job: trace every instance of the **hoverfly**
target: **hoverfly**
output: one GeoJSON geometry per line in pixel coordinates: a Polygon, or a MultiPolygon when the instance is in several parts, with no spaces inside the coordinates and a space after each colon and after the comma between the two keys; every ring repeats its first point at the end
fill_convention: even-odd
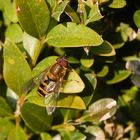
{"type": "Polygon", "coordinates": [[[57,102],[57,101],[59,94],[60,88],[64,79],[64,77],[66,74],[69,64],[67,59],[65,58],[67,57],[61,57],[57,58],[55,63],[51,66],[45,70],[38,76],[39,82],[39,86],[37,90],[37,93],[42,96],[45,97],[45,102],[46,108],[48,115],[50,115],[54,112],[57,102]]]}

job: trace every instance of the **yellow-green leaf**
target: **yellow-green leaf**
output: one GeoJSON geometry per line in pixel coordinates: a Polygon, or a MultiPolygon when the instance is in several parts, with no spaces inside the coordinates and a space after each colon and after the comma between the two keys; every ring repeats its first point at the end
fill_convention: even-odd
{"type": "Polygon", "coordinates": [[[93,30],[89,28],[84,25],[80,24],[78,25],[74,23],[70,22],[65,23],[67,24],[60,24],[56,26],[49,32],[47,37],[46,39],[47,43],[51,46],[58,47],[79,47],[92,46],[96,46],[102,44],[103,40],[100,36],[99,34],[98,34],[93,30]]]}
{"type": "Polygon", "coordinates": [[[46,32],[50,21],[50,12],[48,8],[47,3],[46,4],[45,0],[16,0],[17,13],[19,21],[24,30],[29,34],[35,37],[40,38],[45,35],[46,32]]]}
{"type": "Polygon", "coordinates": [[[24,131],[21,127],[16,127],[12,129],[9,134],[7,140],[27,140],[27,137],[24,131]]]}
{"type": "Polygon", "coordinates": [[[27,62],[23,56],[23,55],[18,48],[13,42],[8,39],[6,39],[4,46],[4,79],[8,87],[12,89],[16,94],[21,95],[22,93],[22,89],[25,83],[31,79],[31,70],[27,62]]]}

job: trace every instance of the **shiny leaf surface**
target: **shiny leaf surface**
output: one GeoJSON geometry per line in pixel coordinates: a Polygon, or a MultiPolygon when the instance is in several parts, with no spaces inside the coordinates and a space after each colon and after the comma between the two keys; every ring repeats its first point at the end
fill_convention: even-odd
{"type": "Polygon", "coordinates": [[[115,114],[117,108],[117,104],[116,101],[110,98],[104,98],[102,99],[101,99],[90,105],[87,112],[89,116],[93,121],[94,123],[96,122],[100,122],[105,120],[109,118],[113,115],[115,114]]]}
{"type": "Polygon", "coordinates": [[[51,46],[58,47],[78,47],[91,46],[95,46],[100,45],[103,41],[101,37],[93,30],[81,24],[78,25],[74,23],[70,22],[69,22],[65,24],[60,24],[56,26],[49,32],[47,37],[46,39],[47,43],[51,46]],[[88,34],[88,36],[84,36],[87,34],[88,34]]]}
{"type": "Polygon", "coordinates": [[[21,25],[26,32],[31,35],[37,38],[40,38],[45,35],[46,32],[50,21],[50,12],[46,3],[45,0],[16,0],[16,6],[18,18],[21,25]]]}
{"type": "Polygon", "coordinates": [[[4,45],[4,77],[5,81],[9,88],[11,88],[14,92],[15,90],[16,94],[21,95],[22,93],[22,89],[25,83],[31,79],[31,71],[29,66],[25,59],[20,51],[14,43],[8,39],[7,39],[4,45]]]}

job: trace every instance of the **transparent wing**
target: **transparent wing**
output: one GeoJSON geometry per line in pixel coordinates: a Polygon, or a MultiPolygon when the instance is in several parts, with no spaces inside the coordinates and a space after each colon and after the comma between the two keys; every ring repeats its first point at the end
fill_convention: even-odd
{"type": "Polygon", "coordinates": [[[58,91],[57,93],[55,92],[50,92],[52,93],[48,93],[45,97],[45,102],[46,108],[48,115],[50,115],[54,112],[57,105],[57,100],[59,95],[58,91]]]}
{"type": "Polygon", "coordinates": [[[22,93],[27,93],[38,85],[39,85],[39,83],[43,80],[45,75],[48,71],[49,68],[48,68],[43,71],[41,73],[30,80],[24,85],[22,89],[22,93]]]}
{"type": "Polygon", "coordinates": [[[46,108],[48,115],[50,115],[54,112],[57,105],[57,102],[59,95],[60,88],[62,84],[63,78],[60,78],[59,81],[58,80],[55,84],[55,86],[53,90],[54,91],[52,91],[45,96],[45,102],[46,108]]]}
{"type": "Polygon", "coordinates": [[[37,85],[40,84],[41,81],[43,81],[45,76],[49,69],[48,67],[47,69],[46,69],[43,71],[38,75],[33,78],[33,82],[37,85]]]}

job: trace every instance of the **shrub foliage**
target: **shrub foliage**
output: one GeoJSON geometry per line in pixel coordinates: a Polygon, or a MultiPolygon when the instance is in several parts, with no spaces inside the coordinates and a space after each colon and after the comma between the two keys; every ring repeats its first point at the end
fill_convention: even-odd
{"type": "Polygon", "coordinates": [[[92,139],[99,140],[112,139],[117,140],[125,138],[130,140],[139,139],[139,134],[140,114],[139,110],[140,98],[139,92],[140,82],[140,62],[139,58],[140,52],[139,48],[140,42],[140,13],[138,0],[48,0],[0,0],[0,127],[0,140],[34,140],[50,140],[54,139],[65,140],[87,140],[92,139]],[[47,114],[46,107],[50,107],[55,99],[51,98],[49,103],[45,103],[45,97],[42,97],[37,94],[38,83],[32,82],[41,76],[44,71],[50,67],[56,63],[56,59],[65,55],[69,63],[69,67],[65,76],[62,84],[58,91],[60,93],[55,106],[55,110],[52,115],[47,114]]]}

